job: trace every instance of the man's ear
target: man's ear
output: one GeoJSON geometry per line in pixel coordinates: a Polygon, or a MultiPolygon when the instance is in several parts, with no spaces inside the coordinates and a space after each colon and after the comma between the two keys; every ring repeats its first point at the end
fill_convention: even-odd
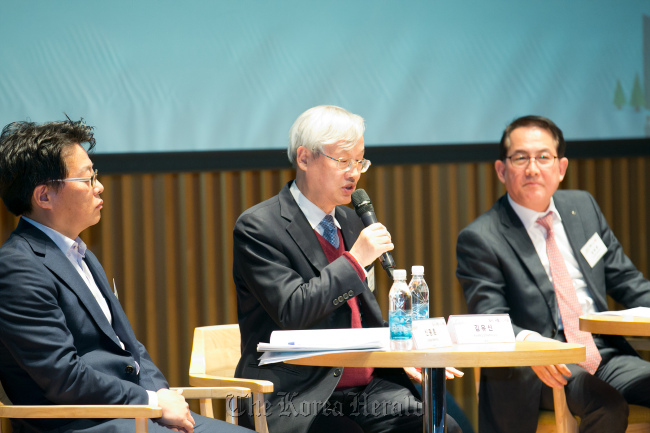
{"type": "Polygon", "coordinates": [[[565,177],[568,166],[569,160],[565,157],[564,157],[559,160],[559,167],[560,181],[562,181],[565,177]]]}
{"type": "Polygon", "coordinates": [[[505,184],[505,176],[506,166],[504,162],[505,161],[497,160],[496,159],[494,167],[498,177],[501,182],[505,184]]]}
{"type": "Polygon", "coordinates": [[[34,190],[32,194],[32,199],[33,205],[39,208],[46,209],[51,209],[53,204],[52,201],[54,191],[47,185],[43,184],[37,186],[34,190]]]}
{"type": "Polygon", "coordinates": [[[300,170],[305,171],[307,170],[308,163],[312,154],[308,149],[303,146],[299,146],[297,150],[296,157],[296,165],[300,170]]]}

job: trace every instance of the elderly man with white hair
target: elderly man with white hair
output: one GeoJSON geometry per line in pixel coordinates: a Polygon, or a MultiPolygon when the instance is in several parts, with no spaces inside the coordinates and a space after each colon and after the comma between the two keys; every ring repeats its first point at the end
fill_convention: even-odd
{"type": "MultiPolygon", "coordinates": [[[[267,398],[267,416],[270,432],[408,432],[422,430],[422,407],[417,393],[403,369],[390,369],[291,366],[283,363],[258,366],[257,343],[267,342],[273,330],[378,327],[385,326],[379,306],[367,283],[367,272],[380,255],[393,249],[390,234],[382,224],[376,223],[365,228],[353,210],[347,206],[361,176],[371,165],[364,157],[364,122],[361,117],[336,106],[320,106],[309,109],[299,116],[290,130],[288,156],[296,170],[296,179],[285,185],[278,195],[247,210],[239,217],[234,230],[234,260],[233,273],[237,291],[237,309],[242,341],[242,356],[236,371],[238,377],[271,380],[274,384],[274,393],[267,398]]],[[[449,416],[447,422],[449,432],[461,431],[449,416]]]]}

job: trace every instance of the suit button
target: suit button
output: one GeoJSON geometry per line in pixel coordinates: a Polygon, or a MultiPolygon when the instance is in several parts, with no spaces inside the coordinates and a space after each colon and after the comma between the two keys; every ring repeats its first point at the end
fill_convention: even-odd
{"type": "Polygon", "coordinates": [[[352,297],[354,296],[354,292],[353,290],[349,290],[348,294],[351,298],[352,297]]]}
{"type": "Polygon", "coordinates": [[[135,370],[133,366],[129,365],[127,367],[126,365],[125,372],[128,374],[132,374],[135,370]]]}
{"type": "Polygon", "coordinates": [[[343,296],[344,299],[347,300],[348,300],[350,296],[346,293],[344,293],[343,296]]]}
{"type": "Polygon", "coordinates": [[[336,368],[333,373],[334,377],[339,377],[341,374],[341,370],[340,368],[336,368]]]}
{"type": "Polygon", "coordinates": [[[337,298],[340,303],[344,302],[344,300],[343,296],[338,296],[338,298],[337,298]]]}
{"type": "Polygon", "coordinates": [[[337,306],[339,303],[338,299],[334,299],[333,301],[333,305],[337,306]]]}

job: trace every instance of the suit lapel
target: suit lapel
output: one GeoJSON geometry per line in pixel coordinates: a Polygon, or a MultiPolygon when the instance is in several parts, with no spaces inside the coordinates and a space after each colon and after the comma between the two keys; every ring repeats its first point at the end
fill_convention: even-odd
{"type": "Polygon", "coordinates": [[[316,269],[320,270],[329,264],[325,255],[321,248],[314,248],[314,245],[320,245],[314,231],[306,218],[293,198],[289,189],[290,182],[281,190],[279,196],[281,215],[287,222],[286,230],[291,237],[302,252],[316,269]]]}
{"type": "MultiPolygon", "coordinates": [[[[587,241],[593,234],[586,233],[583,227],[582,218],[575,205],[561,193],[556,193],[554,196],[555,205],[561,216],[563,225],[568,239],[585,281],[588,288],[597,287],[593,280],[593,271],[591,267],[587,262],[580,250],[585,245],[587,241]]],[[[588,290],[592,297],[596,302],[599,310],[603,311],[608,309],[607,304],[607,300],[603,298],[594,290],[588,290]]]]}
{"type": "Polygon", "coordinates": [[[348,218],[346,213],[341,209],[337,206],[336,213],[336,218],[341,226],[341,232],[344,242],[346,252],[350,249],[358,237],[358,233],[353,230],[354,225],[348,222],[348,218]]]}
{"type": "Polygon", "coordinates": [[[524,267],[531,277],[542,294],[556,324],[559,322],[554,289],[543,266],[542,265],[536,250],[526,230],[518,216],[514,210],[510,205],[505,194],[500,200],[500,206],[498,210],[501,221],[502,235],[506,241],[512,248],[524,267]]]}
{"type": "MultiPolygon", "coordinates": [[[[134,350],[136,339],[127,317],[117,299],[111,289],[105,274],[101,265],[93,253],[87,250],[85,260],[96,284],[105,298],[109,306],[113,321],[111,329],[113,333],[118,335],[119,339],[132,354],[138,362],[140,362],[137,350],[134,350]]],[[[114,339],[118,345],[120,343],[114,339]]]]}
{"type": "Polygon", "coordinates": [[[114,295],[109,285],[104,272],[103,273],[103,269],[94,255],[87,249],[86,254],[85,261],[93,277],[96,284],[106,299],[111,306],[114,296],[114,295]]]}
{"type": "Polygon", "coordinates": [[[90,317],[102,331],[112,340],[119,345],[116,334],[98,303],[81,277],[65,255],[47,235],[37,228],[28,223],[21,220],[16,230],[30,245],[32,249],[38,256],[42,258],[43,264],[67,287],[75,294],[86,309],[90,317]]]}

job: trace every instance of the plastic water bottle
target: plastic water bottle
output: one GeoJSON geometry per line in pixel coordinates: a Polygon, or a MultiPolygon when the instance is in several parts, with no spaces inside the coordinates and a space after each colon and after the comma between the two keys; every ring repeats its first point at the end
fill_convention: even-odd
{"type": "Polygon", "coordinates": [[[412,266],[412,278],[409,284],[409,288],[411,292],[413,309],[412,316],[412,320],[429,319],[429,292],[428,287],[424,279],[424,266],[412,266]]]}
{"type": "Polygon", "coordinates": [[[393,273],[393,277],[394,281],[389,293],[389,314],[390,342],[391,350],[396,351],[407,351],[412,349],[412,305],[411,294],[406,282],[406,270],[402,269],[396,269],[393,273]]]}

